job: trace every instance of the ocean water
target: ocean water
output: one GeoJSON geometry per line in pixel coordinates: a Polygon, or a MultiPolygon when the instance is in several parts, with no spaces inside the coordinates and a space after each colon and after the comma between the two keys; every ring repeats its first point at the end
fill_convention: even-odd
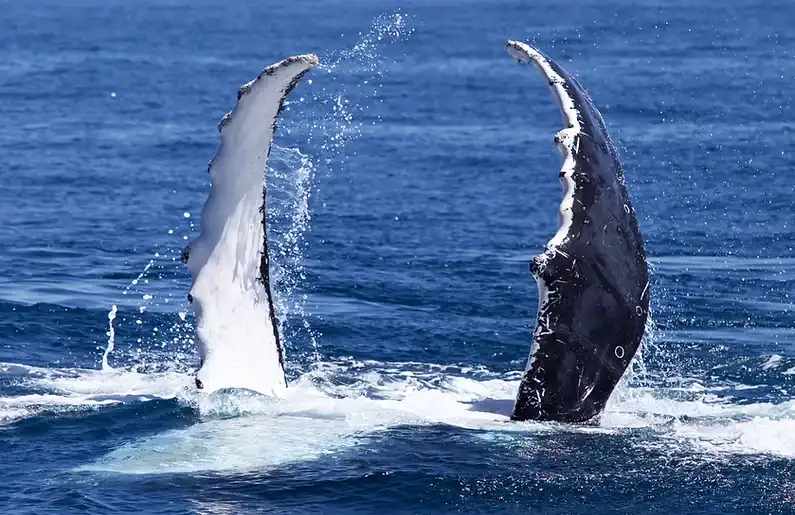
{"type": "Polygon", "coordinates": [[[188,514],[311,513],[795,513],[795,214],[795,111],[791,93],[795,70],[795,3],[754,0],[582,0],[567,3],[471,0],[190,1],[0,0],[0,480],[0,512],[17,514],[114,513],[188,514]],[[556,231],[560,158],[551,140],[562,123],[550,91],[532,68],[515,64],[503,49],[505,39],[530,40],[578,77],[599,106],[620,149],[652,268],[653,330],[598,425],[513,423],[507,419],[530,344],[538,298],[528,263],[556,231]],[[315,51],[323,62],[291,96],[278,131],[268,177],[277,305],[287,349],[289,395],[279,402],[234,392],[200,396],[190,388],[197,360],[186,293],[191,282],[178,253],[198,232],[199,215],[209,189],[206,167],[218,144],[217,123],[234,104],[236,89],[274,61],[315,51]]]}

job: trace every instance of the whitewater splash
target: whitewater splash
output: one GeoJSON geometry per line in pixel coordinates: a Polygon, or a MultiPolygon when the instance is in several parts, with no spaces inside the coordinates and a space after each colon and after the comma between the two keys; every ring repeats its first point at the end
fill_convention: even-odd
{"type": "MultiPolygon", "coordinates": [[[[52,369],[0,364],[0,379],[13,378],[20,391],[17,395],[0,397],[0,425],[35,416],[89,412],[113,405],[172,399],[175,408],[193,406],[201,421],[185,429],[173,430],[123,445],[94,462],[83,466],[81,470],[136,474],[261,470],[336,454],[343,456],[377,438],[388,438],[391,429],[410,427],[447,426],[454,430],[472,430],[471,437],[491,446],[497,436],[502,445],[522,444],[537,434],[601,433],[620,436],[632,446],[674,456],[688,456],[702,460],[721,459],[726,456],[764,454],[795,459],[795,402],[743,404],[734,394],[754,385],[709,385],[692,378],[682,378],[672,384],[630,389],[608,406],[598,426],[582,426],[547,423],[517,423],[509,421],[513,398],[519,383],[519,373],[501,374],[479,367],[402,362],[390,363],[342,359],[317,364],[301,373],[283,400],[275,401],[252,393],[233,392],[199,395],[186,390],[192,379],[189,373],[144,374],[118,370],[52,369]]],[[[761,369],[767,358],[758,361],[761,369]]]]}
{"type": "Polygon", "coordinates": [[[267,173],[269,197],[268,208],[268,232],[271,239],[271,275],[278,329],[285,343],[301,340],[311,342],[313,360],[319,360],[318,342],[320,335],[311,325],[307,310],[306,275],[304,260],[307,244],[306,238],[310,227],[311,219],[310,201],[314,182],[315,167],[310,157],[297,149],[285,148],[274,145],[271,151],[269,169],[267,173]]]}

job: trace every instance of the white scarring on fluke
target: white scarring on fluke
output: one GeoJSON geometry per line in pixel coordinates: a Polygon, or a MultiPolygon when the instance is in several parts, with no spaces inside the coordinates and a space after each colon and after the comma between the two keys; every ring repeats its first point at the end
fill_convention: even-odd
{"type": "MultiPolygon", "coordinates": [[[[545,56],[535,49],[524,43],[516,41],[507,41],[506,46],[508,53],[519,62],[529,63],[535,66],[555,91],[555,97],[559,104],[567,127],[556,134],[555,143],[563,157],[563,164],[561,169],[563,196],[559,211],[559,228],[555,235],[547,244],[544,257],[548,254],[554,255],[557,251],[556,247],[565,241],[569,233],[572,220],[572,210],[576,185],[574,179],[576,145],[581,131],[579,115],[573,100],[568,94],[563,86],[566,82],[550,65],[545,56]]],[[[531,369],[537,349],[538,337],[550,324],[537,323],[526,371],[531,369]]],[[[536,277],[539,291],[539,316],[549,300],[549,292],[545,281],[540,277],[536,277]]]]}
{"type": "Polygon", "coordinates": [[[267,245],[264,221],[265,201],[265,171],[277,118],[285,98],[305,73],[318,64],[317,56],[309,54],[290,58],[266,68],[258,78],[240,88],[236,107],[220,122],[221,145],[210,164],[211,191],[201,215],[201,234],[190,246],[187,264],[194,280],[189,295],[196,317],[196,329],[201,365],[196,377],[197,385],[209,392],[224,388],[243,388],[273,396],[281,396],[286,388],[281,345],[276,328],[268,276],[267,245]]]}

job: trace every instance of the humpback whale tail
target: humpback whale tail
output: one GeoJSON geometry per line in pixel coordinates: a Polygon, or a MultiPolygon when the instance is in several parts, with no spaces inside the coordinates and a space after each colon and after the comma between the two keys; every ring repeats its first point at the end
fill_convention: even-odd
{"type": "Polygon", "coordinates": [[[539,308],[530,355],[518,392],[512,416],[514,420],[548,420],[568,422],[584,422],[600,414],[641,343],[649,309],[648,273],[643,243],[635,214],[624,181],[624,172],[601,115],[582,86],[562,68],[537,50],[521,42],[509,41],[506,45],[508,51],[517,61],[533,64],[548,82],[561,109],[565,126],[554,138],[564,159],[560,177],[564,192],[560,210],[560,227],[543,252],[534,258],[531,269],[539,288],[539,308]]]}
{"type": "Polygon", "coordinates": [[[196,377],[196,386],[210,392],[223,388],[243,388],[278,397],[286,387],[283,365],[283,347],[278,334],[269,275],[269,260],[265,205],[267,196],[264,177],[277,119],[286,97],[297,84],[302,76],[318,63],[316,55],[303,55],[289,58],[266,68],[259,77],[240,88],[235,107],[220,122],[221,146],[209,164],[211,190],[201,215],[201,233],[182,254],[194,280],[188,296],[196,316],[196,331],[201,365],[196,377]]]}

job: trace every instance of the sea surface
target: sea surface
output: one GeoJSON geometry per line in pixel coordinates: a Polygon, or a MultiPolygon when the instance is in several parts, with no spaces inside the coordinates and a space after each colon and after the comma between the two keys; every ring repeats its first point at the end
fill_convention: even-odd
{"type": "Polygon", "coordinates": [[[795,124],[795,4],[789,0],[536,0],[324,0],[268,1],[148,0],[0,0],[0,512],[12,514],[127,513],[153,514],[358,513],[707,514],[795,512],[795,124]],[[652,269],[653,329],[598,424],[512,423],[507,418],[529,350],[538,297],[528,264],[557,230],[560,158],[552,140],[562,121],[547,85],[531,67],[516,65],[503,49],[506,38],[532,42],[577,76],[601,110],[621,153],[652,269]],[[287,351],[289,394],[277,403],[244,391],[202,395],[192,388],[197,358],[187,292],[191,281],[178,253],[198,233],[201,208],[209,192],[207,164],[219,145],[216,125],[234,105],[236,90],[272,62],[315,51],[323,63],[292,94],[279,127],[267,177],[275,295],[287,351]]]}

